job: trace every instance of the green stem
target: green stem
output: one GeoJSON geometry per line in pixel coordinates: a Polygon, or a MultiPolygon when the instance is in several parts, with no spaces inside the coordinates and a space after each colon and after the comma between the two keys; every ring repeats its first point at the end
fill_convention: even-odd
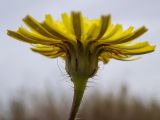
{"type": "Polygon", "coordinates": [[[83,96],[86,86],[87,82],[87,79],[72,78],[72,80],[74,84],[74,93],[72,105],[71,112],[70,110],[70,115],[68,120],[75,120],[76,116],[80,106],[83,96]]]}

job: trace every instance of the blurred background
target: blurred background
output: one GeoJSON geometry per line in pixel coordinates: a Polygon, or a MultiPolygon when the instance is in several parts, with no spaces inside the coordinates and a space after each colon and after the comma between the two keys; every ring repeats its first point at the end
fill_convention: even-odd
{"type": "MultiPolygon", "coordinates": [[[[64,107],[69,110],[71,102],[73,91],[72,85],[69,78],[66,73],[64,67],[64,62],[60,59],[49,59],[34,53],[29,49],[30,45],[14,40],[6,35],[6,30],[9,29],[16,30],[18,27],[23,25],[22,20],[28,13],[40,21],[44,20],[44,15],[48,13],[52,14],[54,19],[61,19],[61,13],[65,12],[70,13],[70,11],[82,11],[83,14],[89,18],[97,18],[104,14],[111,14],[113,23],[120,23],[126,28],[132,25],[136,28],[145,25],[149,30],[146,34],[139,39],[139,41],[148,41],[152,44],[159,45],[160,35],[160,13],[159,15],[160,7],[160,0],[119,0],[121,1],[113,0],[33,0],[0,0],[0,102],[0,108],[9,108],[11,109],[0,110],[0,116],[6,114],[4,110],[13,112],[15,114],[19,114],[24,104],[24,98],[27,97],[26,100],[36,95],[45,99],[49,100],[51,99],[45,96],[54,96],[52,102],[40,101],[41,102],[50,104],[55,103],[61,106],[53,116],[62,116],[60,114],[64,107]]],[[[100,117],[95,120],[107,120],[110,119],[102,115],[109,115],[102,111],[124,111],[115,108],[120,108],[124,109],[125,117],[118,120],[131,120],[131,117],[134,120],[139,119],[132,116],[139,114],[151,115],[150,117],[144,118],[146,120],[152,116],[158,116],[151,113],[156,110],[159,114],[160,86],[160,48],[158,45],[156,51],[153,53],[142,56],[142,59],[137,61],[127,62],[112,60],[107,65],[99,64],[100,68],[96,76],[90,80],[84,98],[84,104],[90,103],[90,107],[84,108],[82,107],[82,114],[80,111],[80,115],[88,120],[94,120],[93,116],[96,112],[96,107],[99,113],[104,113],[99,115],[100,117]],[[100,102],[103,107],[97,106],[100,102]],[[88,114],[83,111],[90,111],[88,114]],[[115,103],[111,104],[109,103],[115,101],[115,103]],[[153,102],[154,98],[157,102],[153,102]],[[132,111],[136,111],[139,110],[137,113],[132,111]],[[92,100],[93,97],[97,99],[92,100]],[[116,104],[122,105],[120,107],[116,104]],[[126,117],[126,113],[129,117],[126,117]],[[87,115],[92,117],[86,117],[87,115]],[[114,106],[107,106],[112,105],[114,106]]],[[[64,113],[64,118],[41,118],[44,119],[64,120],[68,114],[66,110],[64,113]]],[[[39,98],[35,97],[31,105],[31,103],[27,103],[27,105],[34,106],[34,100],[39,98]]],[[[122,113],[114,112],[109,114],[114,116],[122,113]]],[[[23,120],[23,118],[13,118],[16,120],[23,120]]],[[[22,116],[25,116],[25,112],[21,112],[22,116]]],[[[159,120],[160,118],[155,117],[155,119],[159,120]]],[[[112,119],[117,120],[117,117],[112,119]]],[[[51,107],[46,109],[52,109],[51,107]]],[[[147,120],[153,120],[152,118],[147,120]]],[[[37,120],[38,118],[32,119],[37,120]]],[[[42,109],[45,109],[41,106],[42,109]]]]}

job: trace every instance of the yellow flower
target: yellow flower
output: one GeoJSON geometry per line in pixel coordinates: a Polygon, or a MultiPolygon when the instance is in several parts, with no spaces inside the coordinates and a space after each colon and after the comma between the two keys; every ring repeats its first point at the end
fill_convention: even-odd
{"type": "MultiPolygon", "coordinates": [[[[32,44],[34,46],[32,50],[45,56],[52,58],[60,57],[64,59],[66,64],[66,71],[70,76],[73,83],[74,83],[75,91],[78,90],[83,91],[81,96],[79,100],[76,110],[72,110],[74,117],[70,118],[70,120],[74,119],[80,103],[88,78],[92,77],[96,74],[98,67],[98,61],[103,61],[104,63],[108,63],[110,59],[114,59],[126,61],[135,59],[131,56],[144,54],[146,53],[153,52],[155,47],[151,45],[147,42],[137,42],[139,43],[134,42],[137,38],[144,34],[148,30],[143,26],[136,30],[132,26],[125,30],[123,30],[122,24],[115,24],[117,25],[112,24],[110,15],[104,15],[99,19],[89,19],[85,17],[79,12],[72,12],[70,16],[65,13],[62,14],[62,20],[58,21],[53,19],[51,15],[46,15],[44,22],[39,22],[30,16],[26,16],[23,20],[25,24],[29,27],[30,30],[25,29],[24,27],[20,27],[17,31],[8,30],[8,35],[18,40],[32,44]]],[[[76,109],[73,106],[72,109],[76,109]]]]}

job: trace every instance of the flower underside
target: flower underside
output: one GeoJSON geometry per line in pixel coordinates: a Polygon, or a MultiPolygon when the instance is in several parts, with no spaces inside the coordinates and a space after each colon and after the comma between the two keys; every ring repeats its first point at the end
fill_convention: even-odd
{"type": "Polygon", "coordinates": [[[151,45],[147,42],[141,42],[135,43],[134,40],[144,34],[148,30],[144,26],[139,28],[140,29],[135,30],[132,26],[125,30],[123,30],[122,25],[118,24],[114,25],[111,23],[111,19],[110,15],[103,16],[99,19],[89,19],[85,17],[79,12],[72,12],[71,15],[67,15],[66,13],[62,14],[62,21],[53,20],[51,15],[46,15],[45,20],[41,23],[36,20],[30,16],[26,16],[23,20],[25,24],[29,27],[29,31],[23,27],[21,27],[16,31],[8,30],[8,35],[18,40],[32,44],[33,48],[30,48],[34,51],[48,57],[53,58],[61,57],[65,60],[66,70],[68,74],[69,74],[74,85],[74,94],[72,106],[69,118],[68,120],[75,120],[75,118],[79,108],[86,86],[88,79],[92,77],[96,74],[98,67],[98,61],[102,61],[107,64],[111,58],[124,61],[136,60],[131,56],[138,55],[153,52],[155,47],[151,45]]]}
{"type": "MultiPolygon", "coordinates": [[[[87,65],[92,62],[97,66],[98,61],[102,61],[107,64],[111,58],[126,61],[130,60],[134,60],[136,58],[131,58],[132,56],[137,55],[148,53],[154,51],[155,46],[151,46],[148,42],[143,42],[133,43],[133,41],[139,37],[148,30],[143,26],[134,31],[133,25],[124,31],[122,25],[118,24],[115,25],[111,23],[111,15],[104,15],[99,19],[89,19],[85,17],[79,12],[72,12],[70,16],[65,13],[62,14],[62,20],[58,21],[59,20],[53,20],[52,16],[49,14],[45,16],[45,20],[43,22],[39,22],[30,16],[29,15],[24,18],[23,21],[29,28],[30,30],[25,29],[24,27],[20,27],[17,31],[8,30],[8,35],[17,39],[21,41],[29,43],[35,47],[31,48],[34,52],[40,53],[45,56],[52,58],[61,57],[65,60],[67,64],[71,64],[72,68],[76,71],[77,70],[83,71],[83,69],[78,68],[79,66],[84,67],[89,67],[92,69],[90,73],[86,73],[92,75],[96,69],[94,67],[87,65]]],[[[67,67],[69,72],[70,67],[67,67]]]]}

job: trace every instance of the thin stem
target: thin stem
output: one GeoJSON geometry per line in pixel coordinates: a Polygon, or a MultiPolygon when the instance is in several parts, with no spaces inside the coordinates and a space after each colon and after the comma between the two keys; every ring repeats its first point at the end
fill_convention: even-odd
{"type": "Polygon", "coordinates": [[[75,77],[73,81],[74,85],[74,94],[73,98],[72,107],[70,113],[69,119],[67,120],[75,120],[76,116],[80,106],[83,96],[84,92],[86,87],[87,81],[86,79],[76,79],[75,77]]]}

